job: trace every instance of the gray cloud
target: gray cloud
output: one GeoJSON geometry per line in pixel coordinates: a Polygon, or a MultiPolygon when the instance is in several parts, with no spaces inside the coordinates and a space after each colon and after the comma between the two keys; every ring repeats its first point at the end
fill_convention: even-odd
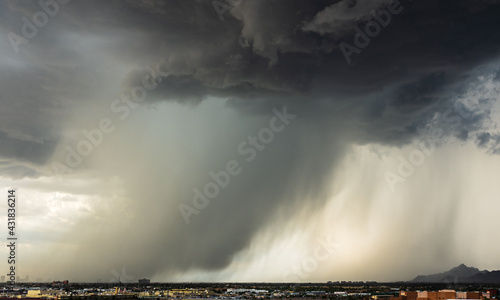
{"type": "MultiPolygon", "coordinates": [[[[110,199],[109,205],[126,207],[115,216],[104,208],[80,221],[64,239],[80,246],[66,263],[80,270],[79,279],[103,276],[127,263],[130,273],[148,277],[168,271],[174,275],[191,269],[222,270],[284,211],[292,218],[305,208],[315,210],[325,206],[333,172],[351,145],[379,144],[400,147],[420,136],[436,116],[464,104],[472,116],[463,119],[459,127],[438,120],[437,126],[463,141],[475,138],[478,146],[497,150],[498,137],[486,131],[492,129],[491,106],[495,99],[485,99],[472,103],[466,102],[470,87],[475,87],[476,96],[486,95],[483,82],[477,79],[480,74],[498,79],[498,69],[488,66],[499,58],[499,1],[400,1],[404,9],[360,54],[353,54],[353,65],[348,64],[338,46],[343,41],[353,44],[355,26],[364,26],[372,9],[383,7],[387,1],[340,1],[260,0],[244,1],[226,13],[224,21],[220,21],[211,1],[192,0],[172,1],[75,1],[60,7],[60,11],[16,56],[5,38],[1,42],[4,65],[0,87],[0,155],[5,159],[43,166],[49,165],[55,152],[85,126],[72,121],[109,114],[109,103],[117,94],[142,84],[146,65],[159,67],[163,74],[157,88],[148,93],[146,104],[154,107],[166,102],[184,103],[196,107],[211,97],[220,98],[242,118],[269,118],[273,108],[286,108],[299,116],[254,163],[245,167],[245,171],[189,226],[184,224],[176,205],[192,197],[190,188],[206,183],[208,171],[219,168],[232,157],[239,142],[263,124],[255,121],[239,126],[235,123],[220,125],[226,130],[210,129],[207,134],[180,135],[170,143],[188,145],[184,148],[161,144],[156,150],[134,144],[142,138],[138,128],[129,129],[127,142],[116,139],[100,147],[108,152],[109,160],[96,158],[93,166],[104,180],[119,176],[125,183],[126,204],[110,199]],[[192,145],[197,143],[205,151],[201,157],[192,145]],[[185,166],[170,167],[178,160],[186,161],[185,166]],[[169,152],[174,147],[172,156],[164,158],[161,151],[169,152]]],[[[32,3],[11,1],[2,4],[1,32],[20,32],[22,15],[29,17],[40,8],[32,3]]],[[[39,176],[37,171],[14,167],[1,169],[15,178],[39,176]]],[[[179,122],[178,132],[189,131],[190,122],[179,122]]],[[[360,210],[359,215],[369,215],[369,199],[360,210]]],[[[54,272],[70,272],[59,266],[54,272]]]]}

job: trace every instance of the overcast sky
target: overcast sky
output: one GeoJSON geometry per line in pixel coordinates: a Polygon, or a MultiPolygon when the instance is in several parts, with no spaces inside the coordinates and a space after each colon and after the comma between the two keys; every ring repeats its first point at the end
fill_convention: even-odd
{"type": "MultiPolygon", "coordinates": [[[[8,188],[18,189],[18,276],[31,280],[132,281],[145,277],[157,281],[252,281],[409,280],[419,274],[440,272],[463,263],[483,269],[500,269],[498,219],[500,208],[500,132],[497,124],[500,119],[500,1],[496,0],[217,0],[74,0],[0,1],[0,182],[6,198],[8,188]]],[[[1,249],[1,267],[7,271],[7,249],[1,249]]],[[[6,202],[2,222],[7,223],[6,202]]]]}

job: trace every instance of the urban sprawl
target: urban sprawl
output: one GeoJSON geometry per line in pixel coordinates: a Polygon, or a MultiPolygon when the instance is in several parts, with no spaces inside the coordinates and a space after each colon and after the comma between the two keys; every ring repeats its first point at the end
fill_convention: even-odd
{"type": "Polygon", "coordinates": [[[436,284],[387,283],[365,282],[294,283],[151,283],[146,279],[142,279],[135,283],[70,283],[66,281],[57,281],[50,283],[18,283],[14,285],[6,284],[0,285],[1,299],[25,298],[30,299],[95,300],[144,299],[156,300],[191,299],[309,299],[382,300],[425,300],[472,299],[483,300],[498,299],[499,285],[494,285],[436,284]]]}

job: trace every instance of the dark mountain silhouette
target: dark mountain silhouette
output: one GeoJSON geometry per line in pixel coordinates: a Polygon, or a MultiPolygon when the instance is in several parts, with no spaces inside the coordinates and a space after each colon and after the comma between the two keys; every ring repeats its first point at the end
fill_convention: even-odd
{"type": "Polygon", "coordinates": [[[490,271],[484,271],[468,278],[463,282],[472,283],[500,283],[500,271],[496,270],[498,271],[494,271],[488,272],[490,271]]]}
{"type": "Polygon", "coordinates": [[[420,275],[415,278],[410,282],[435,283],[492,283],[500,283],[500,271],[481,271],[478,269],[462,264],[445,272],[426,276],[420,275]]]}

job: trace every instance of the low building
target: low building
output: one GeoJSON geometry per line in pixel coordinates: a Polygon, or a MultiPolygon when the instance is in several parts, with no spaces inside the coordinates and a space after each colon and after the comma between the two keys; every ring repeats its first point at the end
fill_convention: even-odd
{"type": "Polygon", "coordinates": [[[36,289],[34,290],[28,290],[26,296],[28,298],[52,298],[56,299],[62,295],[67,293],[65,291],[57,290],[44,290],[36,289]]]}
{"type": "Polygon", "coordinates": [[[400,297],[405,300],[416,300],[418,297],[418,292],[414,291],[400,291],[400,297]]]}
{"type": "Polygon", "coordinates": [[[482,297],[482,293],[480,292],[457,292],[456,294],[456,298],[459,299],[481,299],[482,297]]]}
{"type": "Polygon", "coordinates": [[[440,290],[437,295],[437,299],[439,300],[456,299],[456,291],[454,290],[440,290]]]}

